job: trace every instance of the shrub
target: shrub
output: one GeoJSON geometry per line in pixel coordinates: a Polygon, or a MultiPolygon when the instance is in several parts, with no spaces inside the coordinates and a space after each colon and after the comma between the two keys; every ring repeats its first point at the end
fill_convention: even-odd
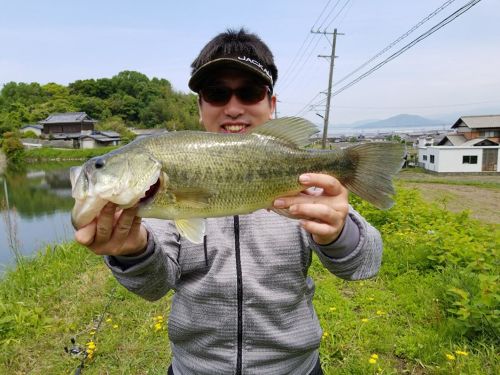
{"type": "Polygon", "coordinates": [[[444,311],[457,335],[463,335],[469,338],[483,336],[494,341],[499,339],[500,331],[500,294],[498,285],[500,237],[498,227],[482,223],[470,218],[467,211],[456,214],[424,202],[416,190],[399,189],[397,193],[397,205],[386,211],[378,210],[356,197],[352,197],[352,202],[361,213],[374,225],[379,229],[384,239],[385,248],[382,273],[395,276],[410,269],[415,269],[422,273],[439,272],[445,281],[440,300],[444,311]]]}

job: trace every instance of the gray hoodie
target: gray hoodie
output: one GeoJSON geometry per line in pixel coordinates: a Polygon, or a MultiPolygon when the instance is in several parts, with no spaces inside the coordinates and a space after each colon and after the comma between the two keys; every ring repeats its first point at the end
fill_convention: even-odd
{"type": "Polygon", "coordinates": [[[173,355],[172,369],[176,375],[208,374],[308,374],[316,363],[322,331],[313,307],[314,283],[307,275],[314,250],[322,263],[331,273],[348,280],[357,280],[374,276],[380,267],[382,243],[379,233],[351,208],[346,224],[339,239],[327,246],[316,245],[310,235],[301,228],[297,221],[263,210],[247,215],[233,217],[211,218],[207,220],[207,233],[204,244],[194,244],[180,237],[171,221],[152,219],[143,220],[149,232],[147,253],[135,258],[106,257],[106,262],[119,282],[131,291],[149,300],[158,300],[171,289],[175,291],[170,312],[168,329],[173,355]]]}

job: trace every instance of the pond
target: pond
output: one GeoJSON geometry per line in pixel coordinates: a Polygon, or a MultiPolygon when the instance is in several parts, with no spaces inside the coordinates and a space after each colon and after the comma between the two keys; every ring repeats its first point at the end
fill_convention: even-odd
{"type": "Polygon", "coordinates": [[[71,186],[69,176],[69,168],[82,163],[77,163],[30,165],[24,172],[7,172],[0,177],[0,276],[7,267],[15,266],[16,254],[28,257],[49,245],[73,239],[74,232],[70,220],[70,212],[74,202],[71,196],[71,186]]]}

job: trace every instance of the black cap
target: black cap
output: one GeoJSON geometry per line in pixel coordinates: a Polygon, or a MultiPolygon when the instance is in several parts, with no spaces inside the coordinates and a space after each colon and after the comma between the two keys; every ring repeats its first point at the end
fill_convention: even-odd
{"type": "Polygon", "coordinates": [[[195,92],[199,90],[200,86],[215,70],[219,70],[222,68],[231,68],[239,70],[245,70],[258,76],[272,88],[274,84],[270,70],[261,62],[253,58],[245,56],[237,56],[233,57],[229,57],[217,58],[203,65],[194,72],[191,77],[188,84],[189,88],[195,92]]]}
{"type": "Polygon", "coordinates": [[[189,88],[195,92],[199,92],[201,87],[210,77],[215,71],[219,71],[225,69],[233,69],[246,71],[258,77],[272,89],[276,83],[278,72],[274,62],[273,55],[267,46],[257,35],[249,33],[243,29],[238,30],[229,30],[216,36],[203,48],[198,56],[192,63],[192,74],[188,84],[189,88]]]}

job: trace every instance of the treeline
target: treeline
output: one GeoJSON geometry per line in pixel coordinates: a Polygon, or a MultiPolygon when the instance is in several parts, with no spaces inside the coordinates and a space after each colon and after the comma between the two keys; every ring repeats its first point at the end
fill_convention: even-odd
{"type": "Polygon", "coordinates": [[[119,130],[124,127],[155,128],[166,128],[170,130],[199,129],[198,114],[196,96],[192,94],[185,94],[174,90],[168,80],[156,78],[149,79],[146,75],[133,71],[123,71],[110,78],[90,79],[78,80],[66,86],[55,83],[50,83],[43,85],[36,83],[22,83],[10,82],[4,85],[0,92],[0,136],[7,132],[12,132],[27,124],[34,124],[54,113],[73,112],[85,112],[91,117],[99,121],[98,128],[119,130]]]}

